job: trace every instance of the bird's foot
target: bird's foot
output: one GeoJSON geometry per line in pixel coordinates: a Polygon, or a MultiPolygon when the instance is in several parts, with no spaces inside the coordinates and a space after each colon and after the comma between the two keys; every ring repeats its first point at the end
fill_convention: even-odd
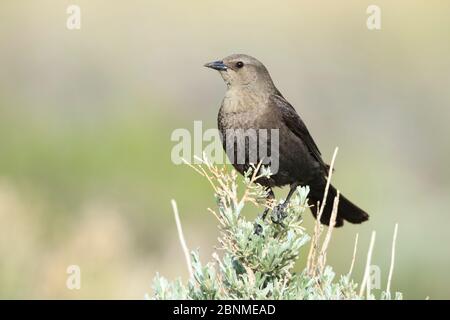
{"type": "Polygon", "coordinates": [[[263,231],[263,227],[259,223],[255,222],[254,227],[254,234],[257,235],[261,235],[263,231]]]}
{"type": "MultiPolygon", "coordinates": [[[[262,233],[263,229],[262,225],[257,222],[255,222],[254,227],[254,234],[259,235],[262,233]]],[[[268,213],[269,209],[270,208],[265,208],[264,212],[260,215],[259,216],[257,220],[261,220],[263,223],[268,213]]]]}
{"type": "MultiPolygon", "coordinates": [[[[287,216],[287,212],[286,211],[287,205],[286,203],[282,203],[275,206],[272,211],[271,216],[271,221],[275,224],[277,224],[284,228],[286,227],[283,221],[287,216]]],[[[262,233],[263,229],[262,225],[257,222],[255,222],[254,227],[254,234],[259,235],[262,233]]],[[[259,217],[259,218],[263,223],[269,211],[267,207],[259,217]]]]}
{"type": "Polygon", "coordinates": [[[287,209],[287,204],[283,203],[281,204],[279,204],[274,207],[271,215],[271,219],[273,223],[278,224],[284,227],[284,225],[282,222],[287,216],[286,207],[287,209]]]}

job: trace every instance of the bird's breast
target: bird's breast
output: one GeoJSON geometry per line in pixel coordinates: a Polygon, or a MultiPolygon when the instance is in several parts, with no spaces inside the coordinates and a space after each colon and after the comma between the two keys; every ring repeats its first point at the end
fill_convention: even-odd
{"type": "Polygon", "coordinates": [[[267,101],[262,97],[251,95],[227,94],[223,100],[219,113],[219,128],[224,129],[268,129],[273,128],[274,124],[273,118],[268,112],[267,101]]]}

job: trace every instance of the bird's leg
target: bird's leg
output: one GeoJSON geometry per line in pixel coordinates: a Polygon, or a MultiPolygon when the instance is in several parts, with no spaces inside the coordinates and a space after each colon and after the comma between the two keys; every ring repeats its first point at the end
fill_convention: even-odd
{"type": "MultiPolygon", "coordinates": [[[[273,191],[269,186],[268,190],[267,199],[266,197],[266,202],[268,202],[275,199],[275,196],[273,191]]],[[[260,216],[261,220],[263,220],[264,221],[270,209],[268,205],[260,216]]]]}
{"type": "Polygon", "coordinates": [[[299,183],[294,183],[290,185],[290,189],[288,194],[284,202],[274,207],[272,215],[272,221],[275,223],[282,224],[282,221],[287,215],[285,211],[287,207],[292,196],[296,190],[297,186],[299,186],[299,183]]]}
{"type": "MultiPolygon", "coordinates": [[[[266,198],[266,202],[268,202],[274,199],[275,197],[273,190],[269,187],[268,188],[268,193],[266,198]]],[[[260,214],[258,218],[263,221],[264,221],[270,209],[267,205],[262,214],[260,214]]],[[[260,224],[256,223],[255,224],[255,234],[260,234],[262,231],[262,227],[260,224]]]]}

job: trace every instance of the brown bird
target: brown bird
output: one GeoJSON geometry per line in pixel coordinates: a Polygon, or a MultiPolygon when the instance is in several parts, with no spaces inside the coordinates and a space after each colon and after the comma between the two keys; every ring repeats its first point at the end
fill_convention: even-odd
{"type": "MultiPolygon", "coordinates": [[[[279,217],[283,217],[283,213],[297,187],[302,184],[310,186],[309,204],[314,206],[323,199],[329,167],[323,160],[320,152],[303,121],[291,105],[275,86],[268,71],[264,65],[256,59],[250,56],[242,54],[233,54],[219,61],[208,63],[205,66],[219,71],[227,86],[227,90],[218,115],[218,125],[226,152],[236,170],[242,174],[249,169],[251,163],[257,163],[270,158],[270,166],[273,174],[268,178],[261,179],[257,182],[268,188],[268,198],[274,198],[273,187],[290,186],[290,190],[284,203],[278,206],[274,210],[279,217]],[[260,152],[262,147],[272,149],[262,157],[260,152]]],[[[341,195],[339,202],[336,226],[342,226],[345,220],[352,223],[360,223],[368,220],[368,214],[341,195]]],[[[337,192],[334,187],[330,186],[324,210],[321,219],[321,223],[328,225],[330,220],[333,202],[337,192]]],[[[316,217],[317,209],[312,208],[312,213],[316,217]]],[[[263,218],[268,213],[266,209],[263,218]]]]}

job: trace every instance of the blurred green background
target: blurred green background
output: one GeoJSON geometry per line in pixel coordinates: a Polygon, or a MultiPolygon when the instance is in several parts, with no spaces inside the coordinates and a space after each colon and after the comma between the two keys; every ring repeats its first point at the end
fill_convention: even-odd
{"type": "MultiPolygon", "coordinates": [[[[360,226],[347,225],[334,233],[328,261],[339,274],[347,272],[351,259],[355,234],[360,236],[355,277],[360,280],[371,231],[378,231],[372,262],[381,268],[381,285],[385,286],[391,252],[390,248],[394,224],[399,222],[399,231],[393,289],[402,291],[406,298],[450,298],[450,280],[447,276],[450,265],[450,171],[448,167],[450,160],[450,3],[442,1],[210,1],[134,1],[113,2],[104,0],[50,1],[10,1],[0,3],[0,298],[142,298],[150,289],[151,280],[157,271],[170,278],[187,275],[170,206],[171,197],[177,200],[188,244],[192,249],[199,248],[204,261],[209,260],[217,237],[216,220],[205,208],[214,206],[214,199],[207,182],[186,166],[172,164],[170,135],[175,128],[193,129],[193,120],[202,120],[204,128],[216,127],[216,116],[225,87],[218,74],[202,67],[203,63],[234,53],[247,53],[263,61],[270,71],[277,86],[302,116],[328,162],[336,145],[340,148],[336,166],[335,183],[341,191],[371,214],[371,221],[360,226]],[[382,30],[370,32],[366,27],[366,8],[371,4],[380,5],[382,12],[382,30]],[[81,30],[69,31],[66,26],[68,4],[81,6],[81,30]],[[74,264],[81,266],[81,290],[68,290],[66,268],[74,264]]],[[[314,220],[308,213],[305,224],[310,229],[314,220]]],[[[286,189],[276,193],[284,197],[286,189]]],[[[261,209],[251,209],[250,215],[261,209]]]]}

